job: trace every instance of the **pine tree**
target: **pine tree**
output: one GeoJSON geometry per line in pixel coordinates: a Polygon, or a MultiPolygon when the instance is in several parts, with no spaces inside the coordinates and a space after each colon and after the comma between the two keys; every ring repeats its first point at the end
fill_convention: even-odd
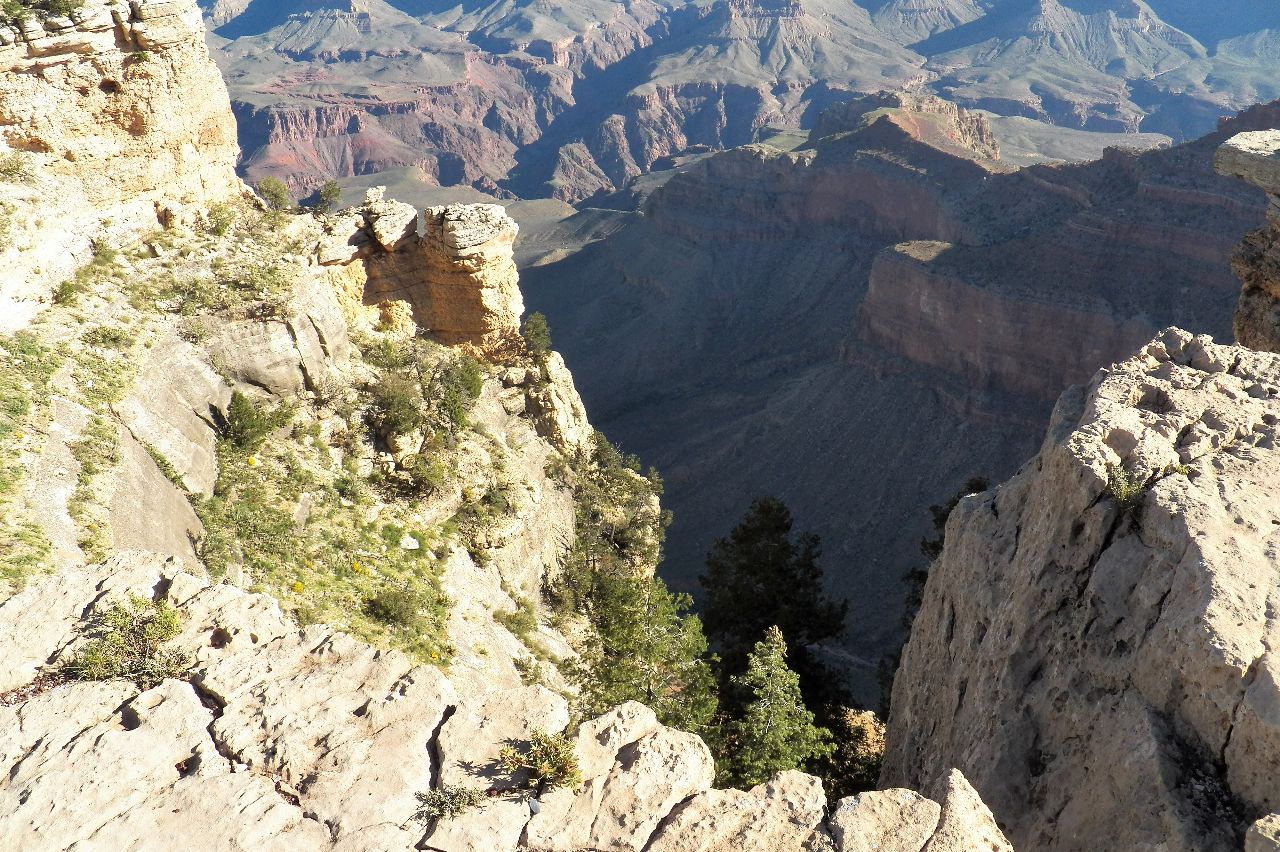
{"type": "Polygon", "coordinates": [[[288,189],[285,183],[277,178],[268,176],[264,178],[258,183],[257,190],[270,209],[277,211],[286,209],[291,205],[288,189]]]}
{"type": "Polygon", "coordinates": [[[801,696],[798,675],[787,666],[787,642],[779,627],[771,626],[749,655],[745,674],[733,677],[732,682],[749,697],[741,717],[729,722],[725,730],[721,781],[746,788],[761,783],[777,772],[797,768],[810,759],[825,757],[832,752],[830,731],[814,725],[814,716],[805,706],[801,696]]]}
{"type": "Polygon", "coordinates": [[[774,624],[791,640],[793,651],[834,636],[842,630],[848,602],[837,603],[826,598],[822,589],[823,573],[817,562],[821,551],[818,537],[808,533],[792,538],[792,515],[783,502],[773,497],[755,499],[745,517],[727,538],[718,540],[706,558],[707,572],[698,579],[705,590],[703,620],[708,636],[716,642],[727,673],[741,672],[755,640],[774,624]]]}

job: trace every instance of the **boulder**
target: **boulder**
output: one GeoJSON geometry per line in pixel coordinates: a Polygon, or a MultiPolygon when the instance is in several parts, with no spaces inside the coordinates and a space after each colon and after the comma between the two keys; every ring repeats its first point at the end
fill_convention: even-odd
{"type": "Polygon", "coordinates": [[[830,831],[840,852],[920,852],[932,836],[938,825],[941,809],[938,804],[913,791],[900,788],[866,792],[840,800],[829,819],[830,831]]]}
{"type": "Polygon", "coordinates": [[[1244,846],[1245,852],[1280,852],[1280,813],[1274,813],[1255,821],[1246,834],[1244,846]]]}
{"type": "Polygon", "coordinates": [[[1013,848],[998,827],[992,814],[960,771],[953,769],[948,773],[943,789],[940,816],[936,831],[923,848],[925,852],[1013,852],[1013,848]]]}
{"type": "Polygon", "coordinates": [[[695,796],[678,806],[662,824],[646,849],[652,852],[740,852],[744,850],[771,850],[775,852],[799,852],[823,819],[826,800],[820,779],[794,770],[776,774],[771,780],[748,791],[730,790],[711,790],[695,796]]]}

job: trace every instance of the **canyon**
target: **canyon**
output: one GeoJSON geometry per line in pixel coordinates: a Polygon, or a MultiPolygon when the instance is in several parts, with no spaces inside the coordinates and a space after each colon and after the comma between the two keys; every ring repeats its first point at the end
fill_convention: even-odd
{"type": "Polygon", "coordinates": [[[1070,137],[1054,128],[1128,134],[1144,131],[1184,141],[1210,132],[1219,116],[1280,95],[1268,71],[1278,37],[1275,21],[1247,0],[1234,0],[1226,26],[1214,14],[1177,0],[1085,2],[1078,0],[983,0],[834,2],[830,0],[636,0],[624,3],[466,3],[454,6],[415,0],[280,4],[206,0],[214,56],[230,85],[248,177],[279,176],[302,198],[326,180],[414,167],[429,186],[468,186],[504,197],[552,197],[577,202],[666,165],[668,158],[755,143],[777,128],[809,128],[824,108],[863,94],[908,88],[945,97],[958,105],[1038,122],[1036,147],[1052,148],[1070,137]]]}
{"type": "Polygon", "coordinates": [[[1241,234],[1253,228],[1267,205],[1262,191],[1213,173],[1214,150],[1234,133],[1280,126],[1276,105],[1254,107],[1196,142],[1158,151],[1109,150],[1097,163],[1011,168],[992,158],[986,136],[952,107],[929,112],[910,99],[873,97],[841,106],[793,151],[759,144],[700,158],[626,200],[638,210],[583,211],[556,226],[555,233],[600,231],[578,251],[530,258],[524,273],[529,305],[546,313],[586,401],[602,428],[663,472],[674,517],[663,571],[669,581],[693,592],[705,552],[760,493],[776,493],[824,542],[828,586],[852,605],[844,650],[856,657],[864,700],[874,699],[874,663],[903,636],[901,576],[923,562],[916,544],[932,531],[926,506],[944,503],[973,476],[999,481],[1035,451],[1043,423],[1060,391],[1137,348],[1165,326],[1192,327],[1229,340],[1239,290],[1228,261],[1241,234]]]}

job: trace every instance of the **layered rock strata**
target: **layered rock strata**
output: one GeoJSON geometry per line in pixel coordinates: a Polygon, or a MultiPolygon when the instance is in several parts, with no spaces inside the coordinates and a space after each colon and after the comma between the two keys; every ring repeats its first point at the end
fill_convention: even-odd
{"type": "Polygon", "coordinates": [[[1203,852],[1236,849],[1252,821],[1280,808],[1280,784],[1274,769],[1280,757],[1280,583],[1280,357],[1169,329],[1130,359],[1099,372],[1089,385],[1068,390],[1059,401],[1040,453],[1005,485],[962,501],[947,523],[945,552],[934,564],[894,688],[883,783],[934,791],[954,765],[971,779],[1019,850],[1161,849],[1203,852]]]}
{"type": "Polygon", "coordinates": [[[203,25],[194,0],[146,0],[125,5],[89,0],[67,18],[26,18],[18,28],[0,27],[0,153],[5,165],[0,184],[0,266],[9,272],[0,282],[0,304],[23,300],[0,311],[0,328],[10,319],[28,316],[49,286],[69,276],[92,252],[91,240],[112,242],[114,234],[192,216],[196,207],[239,195],[244,189],[235,173],[238,146],[226,88],[205,47],[203,25]],[[10,215],[29,204],[42,210],[34,217],[10,215]]]}
{"type": "Polygon", "coordinates": [[[1247,235],[1234,256],[1232,267],[1244,284],[1235,315],[1234,328],[1237,341],[1250,348],[1280,353],[1280,130],[1247,132],[1237,135],[1220,147],[1215,157],[1215,166],[1221,175],[1241,178],[1266,192],[1268,198],[1267,225],[1247,235]]]}
{"type": "Polygon", "coordinates": [[[493,760],[506,742],[526,740],[533,730],[562,730],[569,719],[564,698],[540,686],[461,688],[439,669],[414,664],[399,652],[378,651],[324,626],[296,627],[271,597],[205,581],[176,559],[133,551],[36,582],[0,608],[0,846],[33,850],[155,847],[175,837],[198,838],[203,849],[392,851],[397,850],[570,852],[586,849],[724,852],[735,850],[868,850],[895,836],[902,850],[1009,849],[986,808],[959,774],[954,772],[937,804],[903,789],[869,793],[839,801],[828,823],[822,786],[814,777],[788,771],[749,791],[712,790],[712,756],[697,736],[661,726],[649,708],[630,702],[580,726],[573,741],[585,782],[578,788],[554,790],[536,801],[493,770],[493,760]],[[81,648],[81,620],[130,592],[171,603],[182,613],[183,631],[172,643],[195,661],[188,675],[144,691],[127,681],[62,683],[41,673],[81,648]],[[451,820],[417,821],[417,796],[445,783],[490,790],[486,804],[451,820]]]}
{"type": "Polygon", "coordinates": [[[371,306],[400,302],[407,304],[418,327],[446,345],[468,344],[489,355],[518,345],[520,318],[524,310],[512,249],[519,228],[500,205],[458,204],[425,209],[425,233],[419,233],[417,210],[408,204],[384,199],[380,188],[370,192],[364,205],[331,221],[317,249],[320,264],[346,266],[361,261],[364,275],[355,278],[360,303],[371,306]]]}

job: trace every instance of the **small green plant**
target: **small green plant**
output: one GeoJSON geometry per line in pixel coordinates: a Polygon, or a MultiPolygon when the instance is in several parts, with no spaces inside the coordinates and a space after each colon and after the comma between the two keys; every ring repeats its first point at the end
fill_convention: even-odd
{"type": "Polygon", "coordinates": [[[179,677],[190,667],[191,659],[182,651],[164,647],[165,643],[177,636],[181,629],[179,612],[165,602],[154,602],[137,595],[131,595],[128,599],[112,604],[94,620],[91,627],[96,636],[65,664],[66,673],[71,677],[82,680],[130,679],[136,682],[140,688],[149,689],[165,679],[179,677]]]}
{"type": "Polygon", "coordinates": [[[206,217],[207,231],[216,236],[224,236],[230,231],[237,221],[237,211],[233,205],[226,203],[216,203],[209,207],[206,217]]]}
{"type": "Polygon", "coordinates": [[[536,613],[531,602],[527,598],[517,595],[512,595],[516,605],[516,610],[510,612],[501,610],[494,611],[493,616],[495,620],[514,635],[522,639],[537,629],[538,623],[536,613]]]}
{"type": "Polygon", "coordinates": [[[402,374],[394,373],[385,376],[373,387],[372,392],[376,423],[386,435],[406,435],[424,426],[424,415],[419,385],[412,379],[402,374]]]}
{"type": "Polygon", "coordinates": [[[1130,511],[1138,505],[1145,490],[1145,481],[1133,473],[1127,472],[1122,465],[1113,465],[1108,468],[1108,483],[1107,490],[1114,499],[1122,512],[1130,511]]]}
{"type": "Polygon", "coordinates": [[[129,332],[121,328],[105,326],[98,326],[87,331],[83,336],[83,340],[88,344],[99,348],[123,350],[128,348],[132,339],[129,332]]]}
{"type": "Polygon", "coordinates": [[[522,334],[527,350],[539,365],[545,362],[551,350],[551,337],[549,325],[544,314],[540,312],[534,312],[527,317],[522,327],[522,334]]]}
{"type": "Polygon", "coordinates": [[[438,405],[449,426],[455,431],[468,425],[468,414],[481,393],[483,386],[483,373],[478,360],[466,355],[460,355],[448,364],[434,378],[428,392],[438,405]]]}
{"type": "MultiPolygon", "coordinates": [[[[20,152],[15,151],[0,158],[0,180],[15,183],[25,183],[30,181],[34,176],[25,156],[20,152]]],[[[7,14],[8,2],[5,5],[7,14]]]]}
{"type": "Polygon", "coordinates": [[[511,743],[502,749],[498,758],[498,764],[512,783],[536,790],[538,794],[561,787],[576,788],[583,780],[572,740],[563,734],[555,734],[534,730],[527,743],[511,743]]]}
{"type": "Polygon", "coordinates": [[[417,793],[419,808],[412,817],[416,821],[426,823],[436,820],[450,820],[468,811],[484,804],[488,799],[487,793],[482,790],[461,785],[444,784],[439,788],[426,793],[417,793]]]}
{"type": "Polygon", "coordinates": [[[407,586],[388,586],[383,588],[365,602],[365,610],[369,616],[390,626],[405,628],[413,628],[418,624],[422,611],[428,604],[427,597],[420,592],[407,586]]]}
{"type": "Polygon", "coordinates": [[[78,300],[79,296],[88,290],[88,286],[85,282],[73,279],[69,279],[57,285],[52,295],[53,303],[62,306],[74,305],[78,300]]]}
{"type": "Polygon", "coordinates": [[[280,211],[287,209],[291,206],[291,202],[286,184],[278,178],[272,177],[265,177],[258,183],[256,189],[271,210],[280,211]]]}
{"type": "Polygon", "coordinates": [[[245,395],[238,391],[234,391],[227,409],[224,436],[240,449],[251,450],[257,447],[274,426],[270,417],[264,416],[245,395]]]}

